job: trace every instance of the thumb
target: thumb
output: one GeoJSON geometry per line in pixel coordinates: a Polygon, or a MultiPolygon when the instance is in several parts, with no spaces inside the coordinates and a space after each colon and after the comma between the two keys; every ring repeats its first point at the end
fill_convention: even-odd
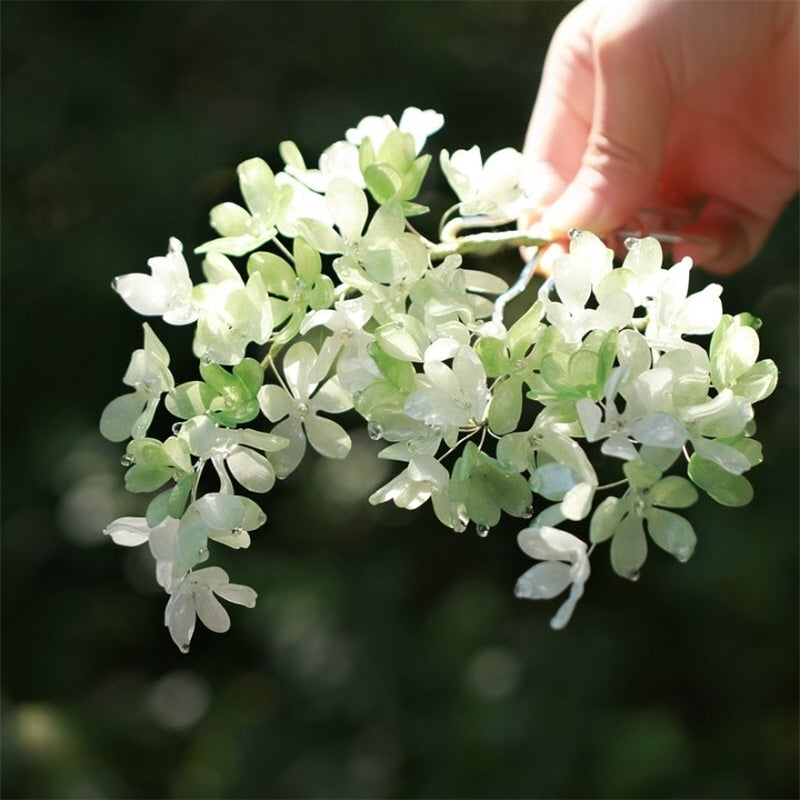
{"type": "Polygon", "coordinates": [[[600,235],[625,223],[655,192],[668,132],[672,97],[657,60],[658,48],[653,46],[649,31],[629,16],[618,17],[608,25],[608,14],[601,16],[593,37],[593,53],[595,84],[591,127],[579,168],[562,194],[544,214],[541,221],[545,227],[564,232],[572,227],[587,228],[600,235]]]}

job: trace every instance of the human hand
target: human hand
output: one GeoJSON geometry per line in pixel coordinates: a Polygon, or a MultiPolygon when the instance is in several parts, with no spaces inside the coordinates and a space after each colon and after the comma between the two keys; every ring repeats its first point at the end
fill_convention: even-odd
{"type": "Polygon", "coordinates": [[[535,204],[528,220],[560,233],[577,226],[602,235],[627,223],[643,206],[697,206],[700,210],[681,231],[706,238],[709,243],[678,243],[672,248],[674,257],[689,256],[711,271],[724,274],[739,268],[757,253],[788,200],[797,192],[800,152],[798,137],[800,66],[800,6],[797,2],[673,0],[584,0],[567,15],[553,36],[524,147],[535,204]]]}

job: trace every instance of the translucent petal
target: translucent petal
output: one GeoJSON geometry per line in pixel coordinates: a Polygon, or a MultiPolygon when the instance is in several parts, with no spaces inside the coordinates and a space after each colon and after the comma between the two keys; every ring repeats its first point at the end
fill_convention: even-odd
{"type": "Polygon", "coordinates": [[[647,519],[649,533],[654,542],[660,547],[673,555],[681,562],[688,560],[694,552],[697,540],[695,533],[690,523],[683,517],[672,512],[652,507],[648,512],[647,519]]]}
{"type": "Polygon", "coordinates": [[[114,283],[114,288],[126,303],[135,311],[143,316],[163,315],[167,309],[172,293],[172,287],[150,276],[140,273],[133,273],[116,277],[114,283]]]}
{"type": "Polygon", "coordinates": [[[630,433],[641,443],[662,448],[681,448],[685,442],[688,434],[683,424],[672,416],[664,413],[655,413],[647,415],[629,426],[630,433]]]}
{"type": "Polygon", "coordinates": [[[276,476],[281,480],[296,469],[302,460],[306,449],[306,437],[302,428],[302,424],[297,417],[289,417],[276,425],[272,433],[284,437],[289,441],[288,446],[270,454],[269,458],[275,469],[276,476]]]}
{"type": "Polygon", "coordinates": [[[360,240],[368,212],[368,205],[366,196],[360,188],[345,178],[334,178],[330,183],[326,192],[326,199],[330,213],[345,240],[356,242],[360,240]]]}
{"type": "Polygon", "coordinates": [[[193,505],[209,528],[217,530],[228,530],[238,528],[253,530],[261,526],[266,520],[265,514],[255,502],[245,497],[220,493],[208,493],[196,501],[193,505]]]}
{"type": "Polygon", "coordinates": [[[283,388],[274,384],[269,384],[262,387],[258,393],[258,399],[261,410],[270,421],[274,422],[283,418],[290,414],[294,409],[294,400],[283,388]]]}
{"type": "Polygon", "coordinates": [[[221,633],[230,629],[230,619],[227,612],[208,586],[200,586],[195,592],[195,603],[197,615],[206,627],[215,632],[221,633]]]}
{"type": "Polygon", "coordinates": [[[345,430],[336,422],[315,415],[311,415],[305,419],[305,427],[309,444],[318,452],[324,456],[331,458],[340,459],[346,457],[351,448],[351,440],[345,430]]]}
{"type": "Polygon", "coordinates": [[[341,384],[338,379],[331,379],[324,384],[314,396],[310,405],[315,409],[327,413],[335,414],[342,413],[352,407],[352,395],[341,384]]]}
{"type": "Polygon", "coordinates": [[[589,483],[583,482],[571,488],[565,495],[561,503],[562,512],[567,519],[577,521],[585,518],[589,513],[591,509],[595,491],[595,486],[589,483]]]}
{"type": "Polygon", "coordinates": [[[111,537],[112,541],[116,544],[123,546],[137,546],[147,541],[150,536],[150,529],[145,519],[141,517],[121,517],[111,523],[104,529],[103,533],[111,537]]]}
{"type": "Polygon", "coordinates": [[[611,541],[610,554],[612,567],[616,573],[625,578],[636,579],[647,556],[647,543],[641,518],[635,513],[631,512],[621,521],[611,541]]]}
{"type": "Polygon", "coordinates": [[[165,623],[168,627],[172,639],[182,652],[187,652],[195,628],[196,614],[193,594],[187,588],[184,581],[168,601],[165,611],[165,623]]]}
{"type": "Polygon", "coordinates": [[[100,432],[107,439],[113,442],[121,442],[131,437],[133,427],[146,404],[145,396],[138,392],[134,392],[115,398],[105,407],[100,420],[100,432]]]}
{"type": "Polygon", "coordinates": [[[226,202],[213,207],[210,212],[210,225],[222,236],[238,236],[246,233],[252,216],[243,207],[231,202],[226,202]]]}
{"type": "Polygon", "coordinates": [[[273,467],[266,457],[248,448],[240,448],[225,460],[233,476],[242,486],[250,491],[261,493],[270,491],[275,484],[275,475],[273,467]]]}
{"type": "Polygon", "coordinates": [[[257,594],[252,588],[244,585],[227,583],[220,585],[214,586],[213,591],[220,597],[228,601],[250,608],[254,607],[257,599],[257,594]]]}
{"type": "Polygon", "coordinates": [[[241,192],[250,211],[255,214],[268,214],[275,191],[274,174],[266,162],[260,158],[251,158],[239,164],[237,168],[241,192]]]}
{"type": "Polygon", "coordinates": [[[528,599],[551,599],[565,590],[572,582],[569,565],[558,562],[546,561],[535,565],[526,571],[517,581],[514,592],[517,597],[528,599]]]}
{"type": "Polygon", "coordinates": [[[575,581],[572,585],[571,590],[569,595],[550,622],[551,629],[559,630],[566,626],[570,619],[578,600],[582,597],[584,590],[584,581],[575,581]]]}
{"type": "Polygon", "coordinates": [[[740,474],[749,470],[751,465],[749,460],[742,452],[731,446],[718,441],[695,437],[692,442],[696,452],[704,458],[717,464],[727,471],[734,474],[740,474]]]}

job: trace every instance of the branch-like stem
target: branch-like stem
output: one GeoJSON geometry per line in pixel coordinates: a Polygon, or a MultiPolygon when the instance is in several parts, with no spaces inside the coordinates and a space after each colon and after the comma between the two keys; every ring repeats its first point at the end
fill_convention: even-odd
{"type": "Polygon", "coordinates": [[[512,231],[488,232],[466,235],[451,241],[445,241],[434,245],[430,250],[430,256],[432,260],[440,260],[454,254],[463,254],[490,255],[500,250],[524,247],[541,247],[550,243],[548,239],[521,232],[517,230],[512,231]]]}

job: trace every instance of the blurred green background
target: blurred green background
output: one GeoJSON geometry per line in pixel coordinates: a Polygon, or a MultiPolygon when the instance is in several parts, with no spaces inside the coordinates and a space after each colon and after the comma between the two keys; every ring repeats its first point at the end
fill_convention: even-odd
{"type": "MultiPolygon", "coordinates": [[[[355,431],[356,447],[344,466],[315,459],[266,499],[269,522],[248,551],[221,560],[233,577],[260,592],[256,610],[232,609],[232,632],[220,637],[200,628],[189,656],[180,655],[161,624],[165,597],[154,583],[147,553],[116,548],[99,533],[116,515],[140,512],[141,504],[122,490],[121,448],[101,441],[96,426],[103,405],[118,394],[131,351],[140,345],[141,323],[108,287],[114,275],[144,270],[147,257],[163,253],[172,234],[191,246],[208,239],[207,209],[237,195],[234,166],[257,154],[278,168],[277,143],[293,138],[310,160],[365,114],[399,114],[408,104],[443,112],[447,123],[433,147],[521,145],[549,37],[572,4],[543,2],[288,3],[256,2],[2,3],[2,794],[3,798],[494,797],[797,798],[798,536],[798,203],[791,204],[757,261],[724,283],[727,310],[752,310],[764,319],[762,356],[775,358],[783,372],[779,389],[757,409],[766,462],[751,473],[757,497],[746,509],[726,509],[704,499],[689,514],[701,538],[695,557],[684,566],[654,551],[637,585],[614,578],[602,553],[569,629],[555,634],[546,624],[558,604],[517,602],[510,589],[529,563],[514,544],[518,522],[498,527],[487,540],[446,531],[428,513],[369,507],[365,498],[384,477],[376,472],[375,444],[355,431]]],[[[187,333],[156,326],[167,342],[188,350],[187,333]]],[[[434,208],[445,202],[435,169],[426,197],[434,208]]],[[[194,378],[191,362],[174,358],[178,380],[194,378]]]]}

